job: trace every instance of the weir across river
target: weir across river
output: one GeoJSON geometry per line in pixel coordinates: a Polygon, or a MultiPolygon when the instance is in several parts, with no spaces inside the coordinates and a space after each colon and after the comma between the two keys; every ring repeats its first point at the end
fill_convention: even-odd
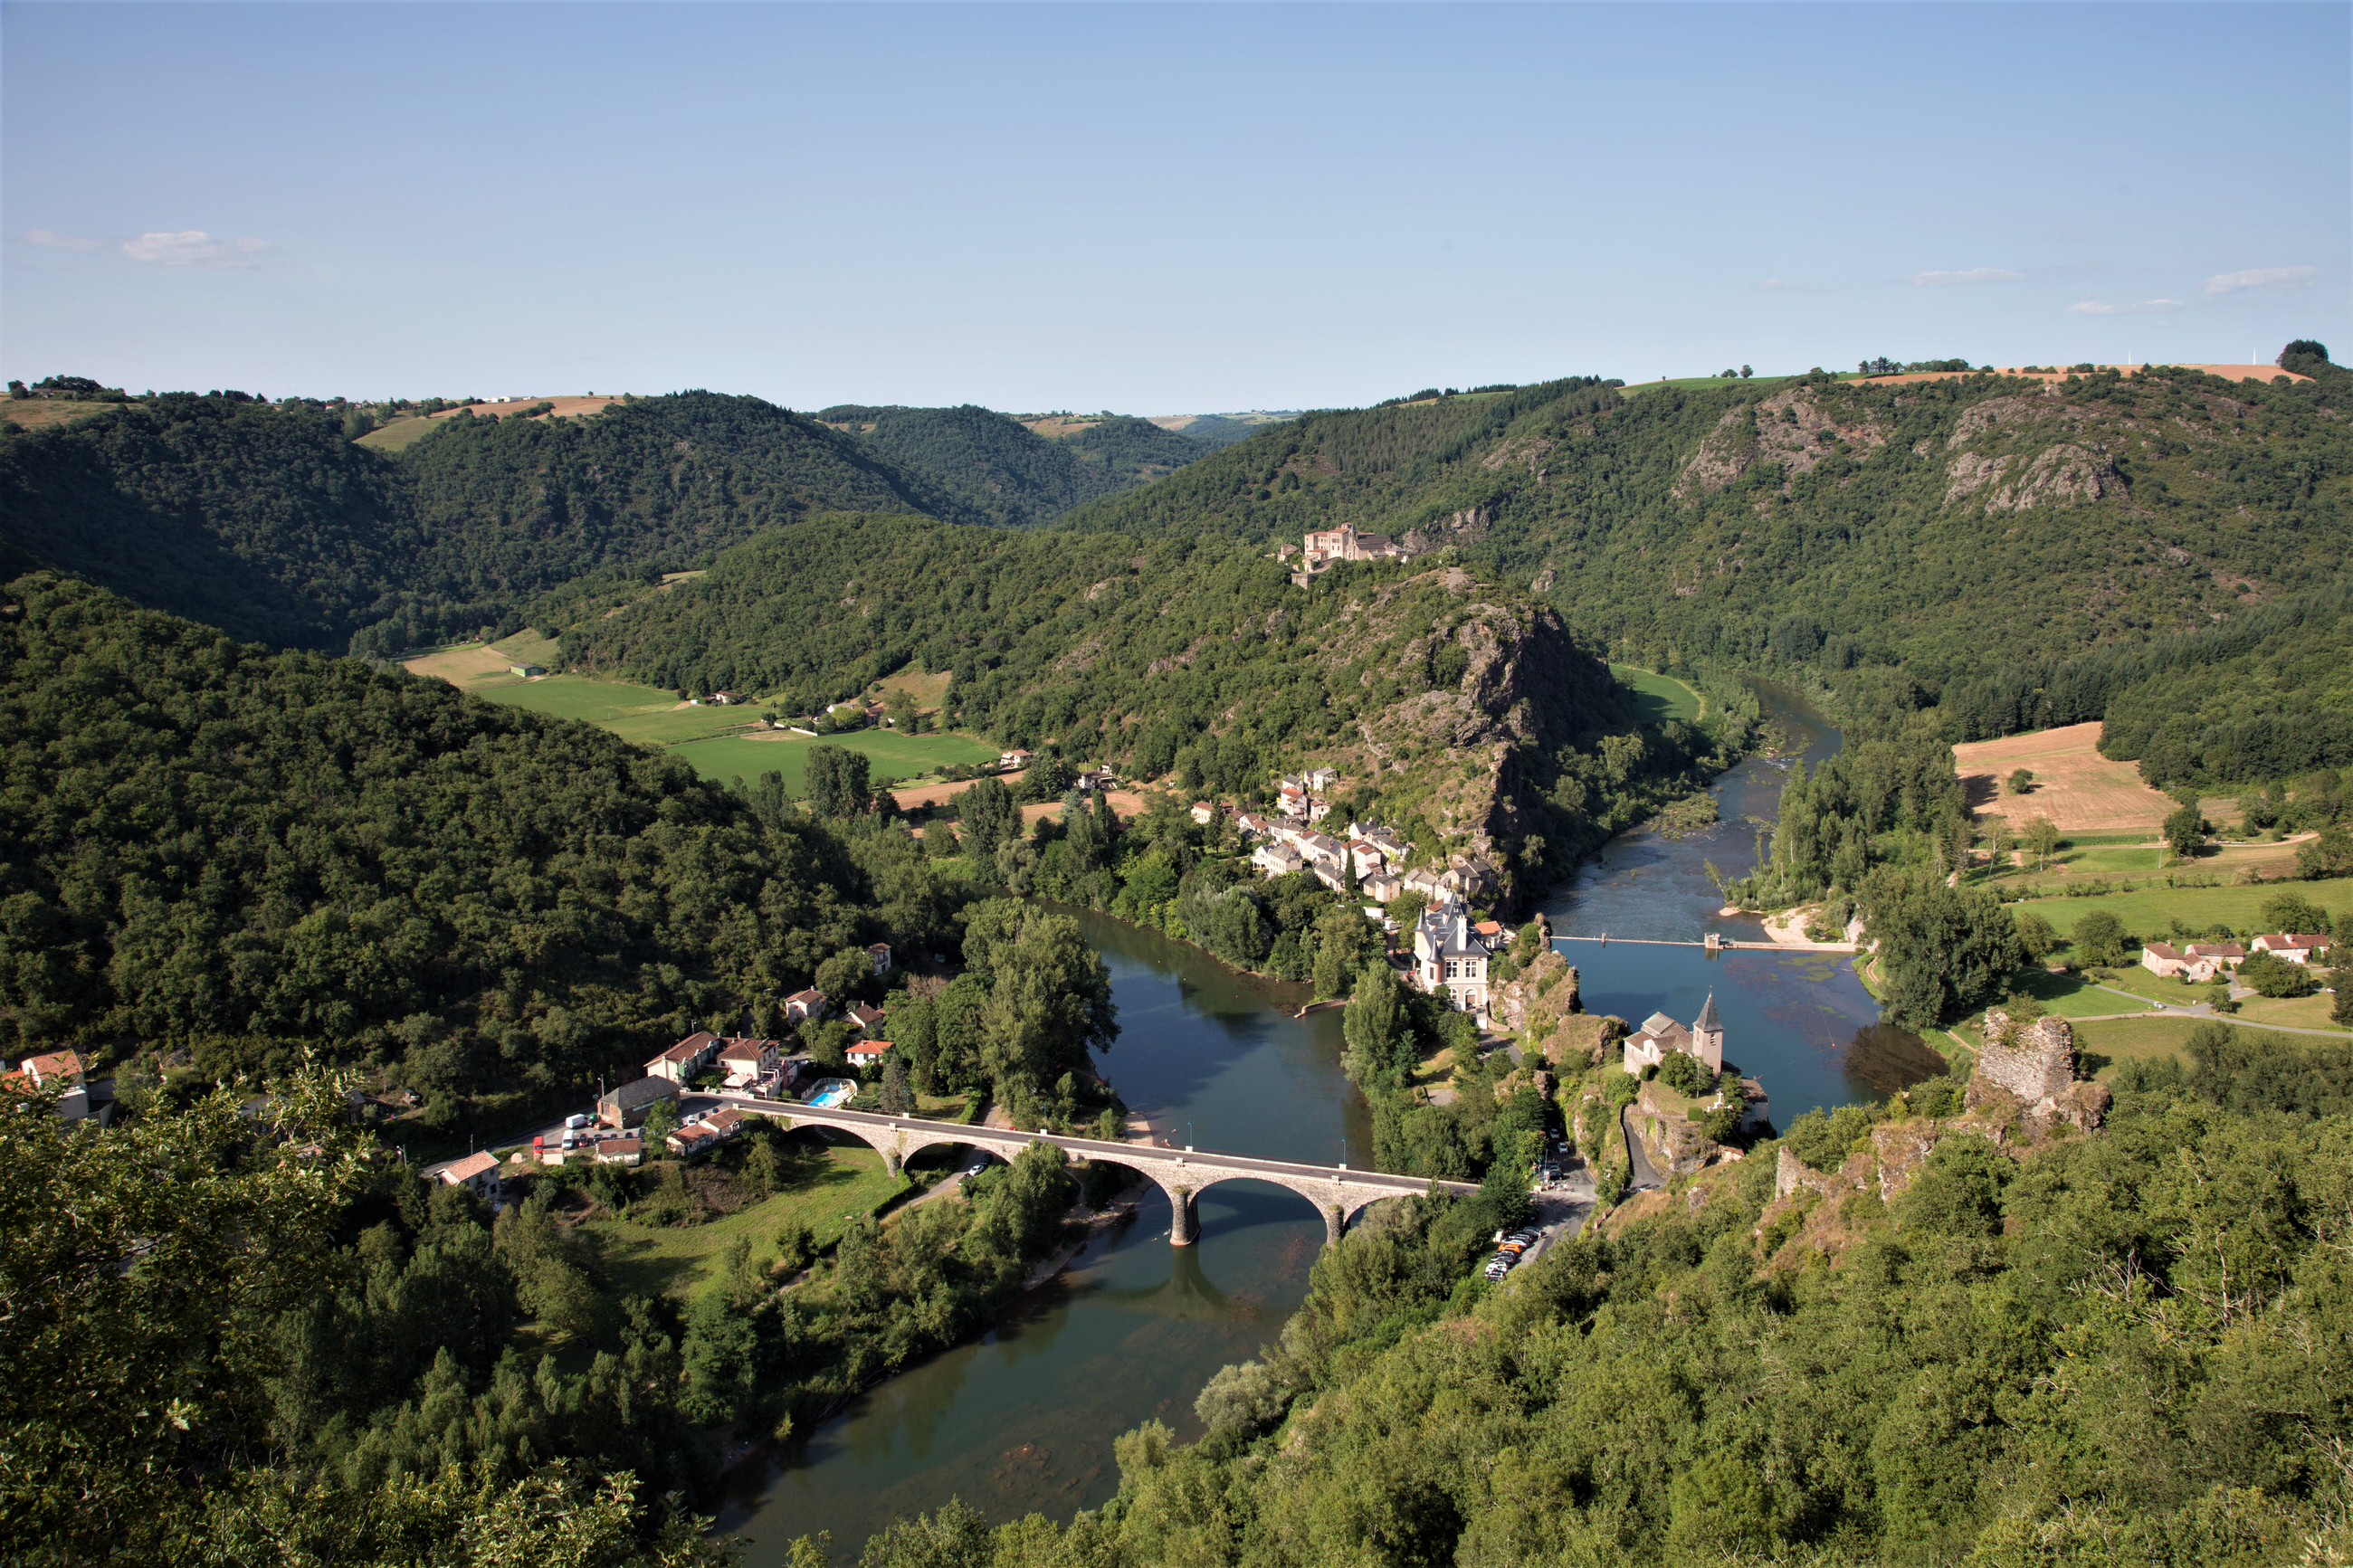
{"type": "Polygon", "coordinates": [[[1076,1158],[1127,1166],[1162,1188],[1171,1201],[1171,1245],[1190,1246],[1198,1237],[1194,1203],[1202,1192],[1225,1181],[1251,1180],[1282,1186],[1306,1198],[1324,1219],[1328,1244],[1339,1241],[1352,1219],[1372,1203],[1401,1196],[1443,1193],[1466,1196],[1479,1190],[1475,1184],[1350,1170],[1346,1165],[1329,1166],[1170,1148],[1147,1143],[1100,1140],[835,1109],[731,1095],[721,1098],[740,1110],[778,1119],[792,1127],[824,1127],[855,1137],[876,1150],[894,1174],[912,1155],[926,1148],[953,1143],[985,1150],[1008,1162],[1031,1143],[1048,1143],[1076,1158]]]}

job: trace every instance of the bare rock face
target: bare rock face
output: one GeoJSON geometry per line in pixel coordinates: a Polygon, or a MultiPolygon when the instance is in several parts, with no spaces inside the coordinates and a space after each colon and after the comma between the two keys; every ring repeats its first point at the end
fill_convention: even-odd
{"type": "Polygon", "coordinates": [[[1859,1152],[1851,1156],[1838,1173],[1827,1173],[1816,1172],[1784,1145],[1778,1150],[1776,1170],[1776,1196],[1786,1198],[1801,1193],[1828,1197],[1868,1189],[1873,1173],[1868,1154],[1859,1152]]]}
{"type": "Polygon", "coordinates": [[[1561,1019],[1581,1012],[1578,973],[1556,952],[1547,950],[1537,956],[1519,975],[1492,993],[1490,1013],[1506,1027],[1524,1035],[1542,1026],[1556,1026],[1561,1019]]]}
{"type": "Polygon", "coordinates": [[[1754,405],[1728,411],[1703,442],[1673,488],[1681,500],[1727,488],[1757,463],[1777,464],[1789,479],[1810,472],[1842,444],[1852,450],[1868,451],[1885,444],[1888,431],[1869,413],[1831,406],[1811,385],[1781,390],[1754,405]]]}
{"type": "Polygon", "coordinates": [[[1998,1008],[1988,1012],[1983,1029],[1985,1043],[1964,1100],[1968,1109],[2000,1105],[1996,1096],[2006,1096],[2022,1109],[2028,1123],[2063,1124],[2088,1131],[2100,1126],[2112,1098],[2100,1084],[2076,1081],[2077,1061],[2071,1027],[2063,1019],[2046,1017],[2021,1026],[1998,1008]]]}
{"type": "Polygon", "coordinates": [[[2073,443],[2062,443],[2042,452],[2012,483],[2000,487],[1985,503],[1989,513],[2085,504],[2125,492],[2126,484],[2104,447],[2086,447],[2073,443]]]}

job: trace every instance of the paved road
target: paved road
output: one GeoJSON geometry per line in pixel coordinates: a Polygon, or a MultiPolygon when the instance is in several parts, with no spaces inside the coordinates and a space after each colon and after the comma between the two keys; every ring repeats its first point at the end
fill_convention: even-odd
{"type": "Polygon", "coordinates": [[[818,1110],[797,1102],[760,1100],[746,1096],[727,1096],[723,1102],[797,1120],[807,1124],[871,1128],[879,1132],[905,1130],[934,1134],[977,1146],[1004,1140],[1047,1142],[1076,1155],[1107,1160],[1145,1170],[1174,1171],[1196,1166],[1232,1174],[1331,1181],[1403,1194],[1423,1194],[1435,1189],[1466,1194],[1477,1191],[1476,1184],[1447,1182],[1300,1162],[1278,1161],[1219,1152],[1167,1148],[1150,1144],[990,1129],[924,1119],[839,1110],[818,1110]]]}
{"type": "Polygon", "coordinates": [[[2115,986],[2094,983],[2095,988],[2144,1004],[2146,1010],[2138,1013],[2091,1016],[2067,1020],[2073,1023],[2149,1017],[2166,1017],[2230,1024],[2239,1026],[2274,1032],[2341,1039],[2351,1037],[2347,1031],[2322,1029],[2263,1023],[2217,1013],[2210,1004],[2176,1005],[2157,1002],[2115,986]]]}
{"type": "Polygon", "coordinates": [[[1620,1120],[1629,1153],[1630,1176],[1629,1193],[1662,1189],[1665,1184],[1649,1160],[1641,1141],[1634,1132],[1630,1120],[1632,1106],[1621,1109],[1620,1120]]]}

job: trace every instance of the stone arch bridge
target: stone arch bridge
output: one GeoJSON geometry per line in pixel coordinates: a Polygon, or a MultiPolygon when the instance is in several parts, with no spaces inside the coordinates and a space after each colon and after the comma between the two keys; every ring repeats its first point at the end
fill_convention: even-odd
{"type": "Polygon", "coordinates": [[[1384,1199],[1436,1193],[1467,1195],[1479,1190],[1475,1184],[1356,1171],[1345,1167],[1260,1159],[1131,1142],[1063,1136],[730,1096],[725,1100],[738,1109],[778,1120],[792,1127],[822,1127],[848,1134],[876,1149],[894,1174],[913,1154],[945,1143],[986,1150],[1008,1162],[1031,1143],[1048,1143],[1076,1158],[1127,1166],[1161,1187],[1172,1205],[1171,1245],[1186,1247],[1198,1238],[1195,1201],[1209,1187],[1232,1180],[1254,1180],[1283,1187],[1307,1199],[1324,1218],[1328,1243],[1336,1243],[1361,1210],[1384,1199]]]}

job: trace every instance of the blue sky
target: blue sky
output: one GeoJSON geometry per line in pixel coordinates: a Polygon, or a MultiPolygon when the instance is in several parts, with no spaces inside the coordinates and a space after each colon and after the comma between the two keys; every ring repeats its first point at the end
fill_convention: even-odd
{"type": "Polygon", "coordinates": [[[2353,16],[2347,5],[951,6],[7,5],[0,19],[0,367],[26,379],[62,370],[126,385],[367,396],[721,388],[805,406],[868,400],[1155,413],[1357,404],[1432,384],[1847,366],[1869,353],[1992,362],[2269,360],[2291,336],[2316,336],[2353,362],[2353,16]]]}

